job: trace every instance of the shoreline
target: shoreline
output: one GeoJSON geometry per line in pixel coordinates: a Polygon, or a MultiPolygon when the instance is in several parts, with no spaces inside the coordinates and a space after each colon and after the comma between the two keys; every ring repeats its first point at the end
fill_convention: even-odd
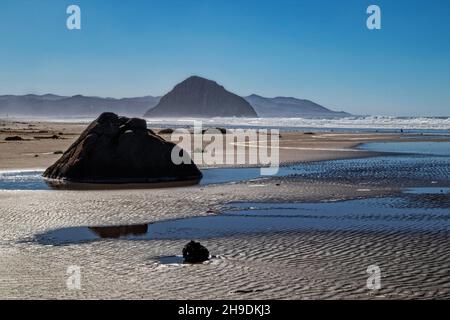
{"type": "MultiPolygon", "coordinates": [[[[39,122],[2,122],[0,126],[0,170],[20,170],[45,169],[55,162],[60,156],[78,137],[88,124],[78,124],[39,122]],[[20,136],[21,141],[5,141],[6,137],[20,136]]],[[[295,132],[283,132],[280,139],[280,165],[287,165],[307,162],[345,159],[357,157],[366,157],[374,155],[372,151],[356,150],[360,144],[374,142],[392,142],[410,139],[414,141],[450,141],[450,137],[440,137],[415,134],[356,133],[352,132],[309,132],[297,131],[295,132]]],[[[218,167],[258,167],[258,164],[230,165],[220,165],[211,166],[199,164],[199,168],[218,167]]],[[[167,140],[170,136],[166,134],[160,135],[167,140]]],[[[246,145],[246,152],[250,147],[246,145]]]]}

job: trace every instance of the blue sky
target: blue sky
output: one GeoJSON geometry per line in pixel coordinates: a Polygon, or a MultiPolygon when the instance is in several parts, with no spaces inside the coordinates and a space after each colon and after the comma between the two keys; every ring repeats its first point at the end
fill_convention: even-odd
{"type": "Polygon", "coordinates": [[[134,0],[126,1],[104,0],[2,0],[0,7],[0,94],[51,93],[70,95],[78,94],[119,97],[165,94],[178,82],[193,74],[213,79],[239,95],[259,94],[266,96],[291,96],[310,99],[331,108],[359,114],[390,115],[450,115],[450,1],[446,0],[382,0],[309,0],[134,0]],[[66,7],[71,4],[78,4],[82,11],[82,30],[71,31],[66,28],[66,7]],[[366,8],[371,4],[380,5],[382,12],[382,30],[371,31],[366,28],[366,8]]]}

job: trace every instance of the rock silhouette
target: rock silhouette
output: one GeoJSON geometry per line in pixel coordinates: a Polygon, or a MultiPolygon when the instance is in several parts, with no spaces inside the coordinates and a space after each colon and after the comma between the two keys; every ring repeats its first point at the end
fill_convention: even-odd
{"type": "MultiPolygon", "coordinates": [[[[44,172],[45,178],[87,183],[141,183],[201,180],[202,174],[193,162],[179,165],[174,164],[171,158],[172,149],[179,147],[172,143],[165,140],[148,129],[144,119],[120,117],[113,113],[103,113],[82,133],[78,139],[62,156],[59,160],[44,172]]],[[[186,151],[179,149],[180,154],[186,151]]]]}
{"type": "Polygon", "coordinates": [[[144,117],[240,117],[258,117],[252,106],[243,98],[226,90],[215,82],[197,76],[193,76],[180,83],[170,92],[161,98],[160,102],[146,113],[144,117]]]}

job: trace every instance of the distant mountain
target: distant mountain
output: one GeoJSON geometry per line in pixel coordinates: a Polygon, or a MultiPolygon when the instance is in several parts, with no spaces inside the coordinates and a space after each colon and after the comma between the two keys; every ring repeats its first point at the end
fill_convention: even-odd
{"type": "Polygon", "coordinates": [[[149,118],[160,117],[257,117],[257,114],[250,104],[243,98],[226,90],[215,82],[196,76],[192,76],[174,87],[174,89],[164,96],[161,99],[157,106],[149,110],[144,116],[149,118]]]}
{"type": "Polygon", "coordinates": [[[329,118],[350,116],[351,115],[343,111],[339,112],[333,111],[309,100],[306,100],[289,97],[266,98],[258,95],[251,95],[244,98],[253,106],[259,117],[293,117],[316,118],[329,118]]]}
{"type": "Polygon", "coordinates": [[[160,98],[149,96],[134,98],[127,98],[117,99],[111,98],[91,97],[79,95],[69,97],[50,94],[40,95],[34,95],[30,94],[21,96],[11,95],[0,96],[0,116],[21,116],[44,117],[95,117],[104,112],[112,112],[127,116],[134,116],[141,117],[149,108],[153,107],[158,103],[160,98]]]}
{"type": "Polygon", "coordinates": [[[255,94],[243,98],[228,91],[222,86],[211,80],[193,76],[176,85],[173,90],[162,97],[149,96],[117,99],[77,95],[69,97],[51,94],[39,95],[30,94],[26,95],[6,95],[0,96],[0,117],[10,116],[29,117],[58,117],[62,118],[95,117],[104,112],[111,112],[130,117],[145,117],[152,118],[159,117],[163,118],[184,117],[284,117],[323,118],[333,118],[351,116],[349,113],[333,111],[309,100],[286,97],[267,98],[255,94]]]}

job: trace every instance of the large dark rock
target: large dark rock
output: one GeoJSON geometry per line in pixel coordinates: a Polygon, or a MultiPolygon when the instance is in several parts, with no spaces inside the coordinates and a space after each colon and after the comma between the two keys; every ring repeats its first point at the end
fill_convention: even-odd
{"type": "Polygon", "coordinates": [[[144,117],[258,117],[252,106],[244,99],[226,90],[215,82],[197,76],[193,76],[180,83],[170,92],[163,97],[157,105],[146,113],[144,117]]]}
{"type": "MultiPolygon", "coordinates": [[[[45,171],[44,177],[52,179],[61,179],[74,182],[93,183],[140,183],[197,180],[201,180],[202,174],[194,163],[177,165],[172,162],[171,155],[173,148],[179,148],[174,144],[165,140],[148,129],[145,120],[132,118],[120,117],[112,113],[103,113],[98,119],[91,123],[78,139],[63,155],[59,160],[45,171]]],[[[180,153],[185,152],[179,149],[180,153]]]]}
{"type": "Polygon", "coordinates": [[[208,260],[209,258],[209,252],[206,247],[205,247],[199,243],[194,241],[191,241],[187,244],[186,244],[182,251],[183,257],[185,262],[190,263],[201,263],[208,260]]]}

